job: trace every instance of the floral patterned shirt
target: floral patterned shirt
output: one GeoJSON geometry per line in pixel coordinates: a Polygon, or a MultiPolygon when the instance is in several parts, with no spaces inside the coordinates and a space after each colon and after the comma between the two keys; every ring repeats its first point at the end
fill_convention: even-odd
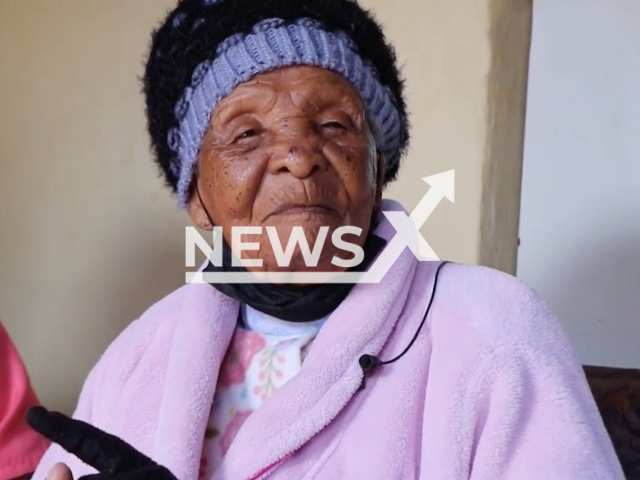
{"type": "Polygon", "coordinates": [[[220,370],[216,391],[205,436],[199,476],[201,480],[209,479],[220,464],[241,426],[251,413],[257,409],[280,387],[297,374],[301,367],[309,347],[326,319],[302,323],[287,322],[265,314],[243,305],[241,310],[242,320],[233,337],[220,370]]]}

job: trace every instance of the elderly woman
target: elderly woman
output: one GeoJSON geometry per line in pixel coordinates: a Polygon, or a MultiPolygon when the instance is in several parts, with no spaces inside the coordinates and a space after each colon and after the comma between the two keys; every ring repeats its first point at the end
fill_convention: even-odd
{"type": "MultiPolygon", "coordinates": [[[[101,471],[99,478],[176,478],[181,480],[388,479],[559,480],[622,479],[622,473],[583,376],[556,319],[537,295],[510,276],[485,268],[417,260],[406,248],[379,283],[302,285],[251,283],[187,284],[153,306],[115,340],[87,378],[74,416],[80,423],[42,409],[32,412],[30,424],[55,441],[36,472],[36,477],[74,478],[101,471]]],[[[296,227],[302,227],[310,246],[327,226],[327,238],[344,225],[360,229],[351,241],[365,253],[359,270],[370,266],[396,232],[381,212],[401,208],[381,198],[385,185],[396,177],[408,139],[407,114],[394,54],[372,16],[351,0],[182,0],[155,34],[144,79],[149,129],[157,161],[180,204],[199,228],[222,227],[225,249],[223,266],[206,265],[206,272],[246,271],[230,263],[233,227],[273,227],[284,244],[296,227]]],[[[326,241],[315,266],[306,266],[301,248],[296,248],[288,268],[278,265],[274,244],[265,233],[254,237],[259,249],[244,251],[244,260],[262,260],[245,268],[249,271],[344,271],[349,254],[326,241]]]]}

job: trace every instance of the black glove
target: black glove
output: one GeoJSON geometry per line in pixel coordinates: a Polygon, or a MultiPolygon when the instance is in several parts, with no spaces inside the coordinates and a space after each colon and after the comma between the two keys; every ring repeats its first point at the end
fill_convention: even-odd
{"type": "Polygon", "coordinates": [[[166,468],[158,464],[122,440],[80,420],[72,419],[60,413],[50,412],[43,407],[39,406],[30,409],[27,413],[27,422],[31,428],[52,442],[59,445],[85,463],[96,469],[99,473],[85,476],[76,480],[177,480],[175,476],[166,468]]]}

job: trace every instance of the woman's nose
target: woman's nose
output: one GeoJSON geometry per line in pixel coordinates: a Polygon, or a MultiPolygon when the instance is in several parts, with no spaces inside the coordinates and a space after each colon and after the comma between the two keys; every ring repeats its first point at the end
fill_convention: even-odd
{"type": "Polygon", "coordinates": [[[269,169],[272,174],[288,173],[300,179],[306,178],[316,173],[326,170],[328,162],[323,153],[323,140],[311,123],[307,121],[289,121],[279,129],[270,161],[269,169]]]}

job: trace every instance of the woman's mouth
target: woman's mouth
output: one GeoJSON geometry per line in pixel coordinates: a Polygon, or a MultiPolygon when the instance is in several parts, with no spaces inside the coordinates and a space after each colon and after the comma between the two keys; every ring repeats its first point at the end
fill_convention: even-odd
{"type": "Polygon", "coordinates": [[[326,205],[318,204],[296,204],[293,203],[289,204],[284,204],[275,209],[269,216],[285,216],[308,215],[324,215],[335,214],[335,210],[326,205]]]}

